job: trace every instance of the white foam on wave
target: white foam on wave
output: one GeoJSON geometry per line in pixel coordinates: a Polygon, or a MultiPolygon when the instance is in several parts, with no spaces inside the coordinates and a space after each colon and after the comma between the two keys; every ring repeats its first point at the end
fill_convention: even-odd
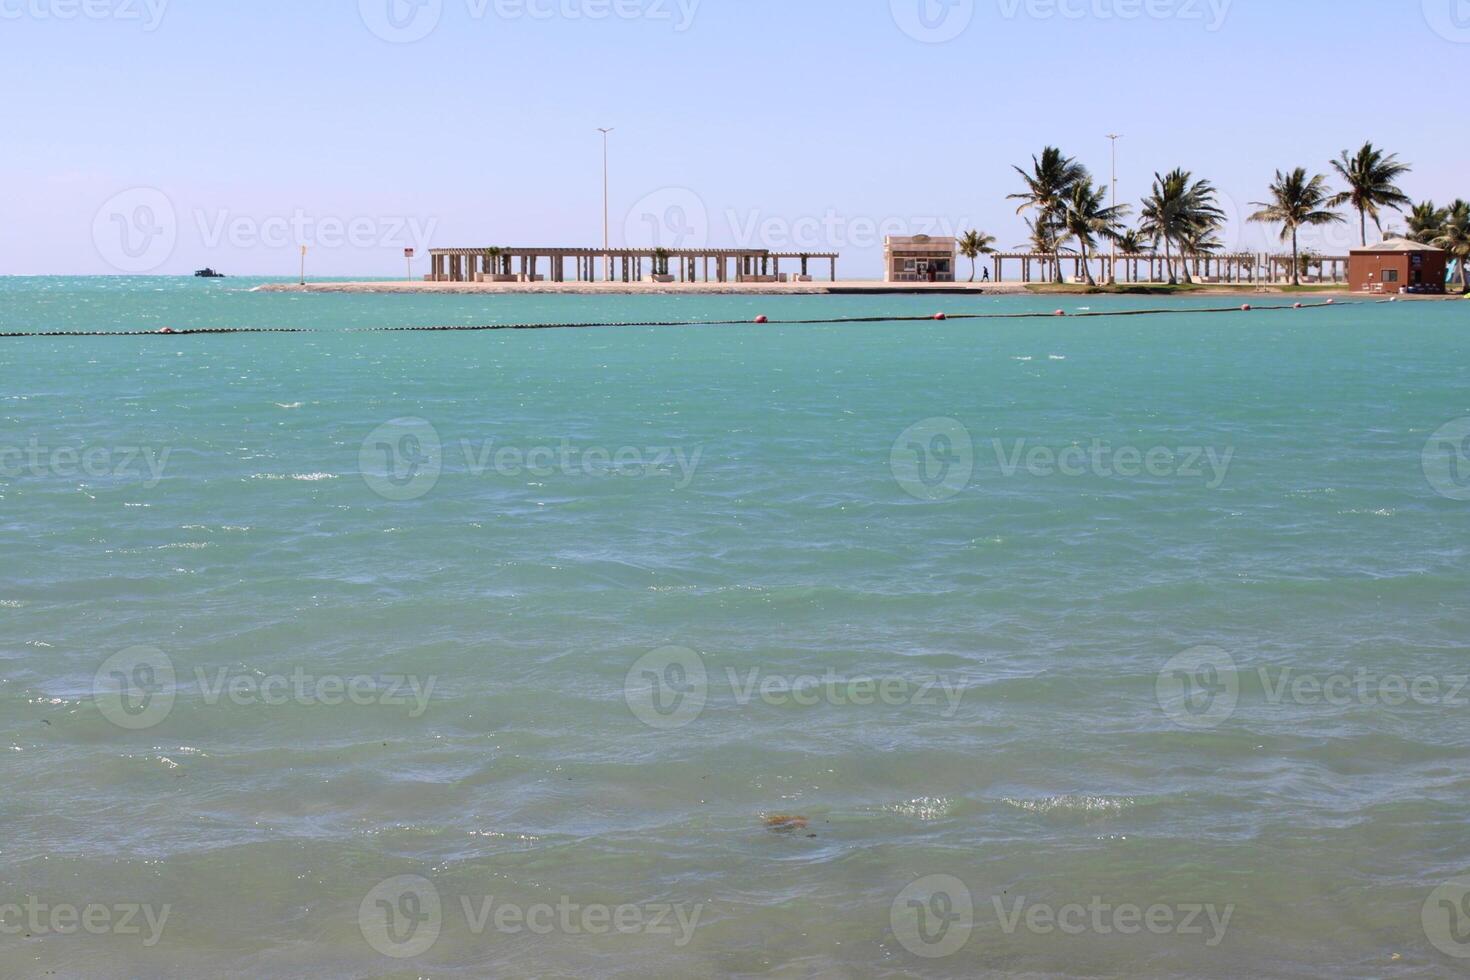
{"type": "Polygon", "coordinates": [[[925,797],[883,807],[884,810],[901,816],[912,817],[922,820],[935,820],[949,815],[954,804],[950,799],[925,797]]]}
{"type": "Polygon", "coordinates": [[[253,474],[249,479],[256,480],[279,481],[291,480],[305,482],[315,482],[338,479],[337,475],[333,474],[317,472],[318,473],[294,474],[271,474],[263,473],[253,474]]]}
{"type": "Polygon", "coordinates": [[[1045,815],[1061,812],[1066,813],[1084,813],[1088,814],[1119,813],[1136,806],[1137,801],[1132,797],[1113,798],[1084,795],[1065,795],[1038,800],[1020,800],[1012,798],[1004,798],[1001,802],[1026,812],[1045,815]]]}

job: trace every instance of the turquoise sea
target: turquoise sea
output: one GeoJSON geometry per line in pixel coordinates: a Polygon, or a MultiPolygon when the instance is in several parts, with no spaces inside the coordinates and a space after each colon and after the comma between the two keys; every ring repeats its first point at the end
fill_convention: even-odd
{"type": "Polygon", "coordinates": [[[1412,977],[1464,975],[1470,962],[1470,304],[1425,302],[1206,315],[1222,301],[1064,297],[1069,312],[1171,307],[1162,316],[441,333],[353,333],[361,327],[567,321],[797,318],[1052,310],[1057,297],[488,297],[259,294],[254,280],[0,279],[0,331],[254,326],[318,328],[311,334],[0,339],[0,977],[1412,977]]]}

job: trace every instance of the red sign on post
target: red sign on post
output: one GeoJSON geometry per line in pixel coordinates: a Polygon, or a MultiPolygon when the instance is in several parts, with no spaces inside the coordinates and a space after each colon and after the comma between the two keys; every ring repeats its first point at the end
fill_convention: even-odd
{"type": "Polygon", "coordinates": [[[404,248],[404,257],[410,259],[415,257],[415,249],[411,248],[404,248]]]}

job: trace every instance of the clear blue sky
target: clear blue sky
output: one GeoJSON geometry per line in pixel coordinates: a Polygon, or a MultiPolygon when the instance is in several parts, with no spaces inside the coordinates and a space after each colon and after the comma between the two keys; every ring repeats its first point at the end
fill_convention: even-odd
{"type": "MultiPolygon", "coordinates": [[[[877,275],[880,234],[979,227],[1016,246],[1025,233],[1005,195],[1017,188],[1010,166],[1053,142],[1107,177],[1109,132],[1120,132],[1120,197],[1134,203],[1154,170],[1185,165],[1220,186],[1232,215],[1259,199],[1275,167],[1306,165],[1325,172],[1338,151],[1373,138],[1415,165],[1404,187],[1414,197],[1470,197],[1470,140],[1462,123],[1446,123],[1470,59],[1470,1],[1452,0],[257,0],[0,0],[0,79],[7,92],[5,153],[0,156],[0,272],[76,274],[128,270],[184,273],[209,263],[236,274],[294,275],[300,239],[310,243],[313,276],[402,274],[404,245],[595,244],[601,240],[600,126],[613,126],[612,242],[699,242],[841,249],[845,276],[877,275]]],[[[1236,226],[1225,235],[1229,245],[1266,248],[1266,230],[1236,226]]],[[[1350,245],[1345,229],[1321,244],[1334,250],[1350,245]]]]}

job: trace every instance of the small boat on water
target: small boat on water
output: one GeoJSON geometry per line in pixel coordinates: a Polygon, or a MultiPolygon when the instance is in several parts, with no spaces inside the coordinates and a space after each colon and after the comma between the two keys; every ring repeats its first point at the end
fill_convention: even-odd
{"type": "Polygon", "coordinates": [[[217,271],[212,268],[205,268],[194,273],[194,277],[211,279],[218,278],[227,278],[224,274],[217,271]]]}

